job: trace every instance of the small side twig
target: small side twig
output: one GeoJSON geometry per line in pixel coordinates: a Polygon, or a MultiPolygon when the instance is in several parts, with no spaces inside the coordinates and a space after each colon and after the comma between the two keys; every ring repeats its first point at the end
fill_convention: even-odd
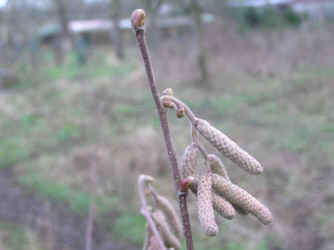
{"type": "MultiPolygon", "coordinates": [[[[144,26],[145,18],[145,11],[137,9],[132,13],[131,18],[132,25],[135,32],[136,37],[141,54],[144,62],[145,68],[149,83],[153,98],[157,109],[161,127],[163,131],[164,137],[169,159],[171,165],[176,189],[178,194],[181,186],[181,179],[177,164],[176,153],[171,139],[169,127],[167,117],[167,112],[161,104],[155,79],[153,71],[149,54],[146,43],[144,26]]],[[[187,208],[186,194],[180,193],[178,196],[183,226],[184,234],[186,240],[186,244],[187,250],[194,250],[193,243],[189,215],[187,208]]]]}
{"type": "Polygon", "coordinates": [[[195,124],[197,118],[196,117],[189,107],[183,102],[175,97],[167,95],[163,95],[161,98],[162,103],[164,100],[167,101],[171,102],[177,106],[178,107],[183,107],[185,111],[185,113],[188,118],[192,124],[195,124]]]}
{"type": "Polygon", "coordinates": [[[143,216],[144,216],[149,227],[158,241],[160,246],[162,250],[167,250],[163,241],[151,216],[151,214],[147,209],[147,203],[145,195],[144,185],[144,181],[143,178],[139,178],[138,181],[138,189],[139,195],[141,202],[141,212],[143,216]]]}

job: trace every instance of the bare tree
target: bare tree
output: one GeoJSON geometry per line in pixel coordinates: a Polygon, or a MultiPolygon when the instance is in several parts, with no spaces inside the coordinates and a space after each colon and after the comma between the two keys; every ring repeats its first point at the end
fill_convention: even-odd
{"type": "Polygon", "coordinates": [[[56,45],[55,43],[56,53],[56,57],[58,57],[58,63],[62,64],[64,63],[64,59],[65,53],[66,51],[72,48],[73,44],[73,36],[72,36],[69,24],[69,20],[67,15],[65,2],[62,0],[54,0],[54,1],[56,8],[59,22],[61,30],[61,38],[59,42],[58,40],[56,45]]]}
{"type": "Polygon", "coordinates": [[[160,40],[161,34],[158,25],[157,20],[160,8],[164,1],[165,0],[142,0],[145,10],[148,12],[150,20],[149,18],[148,30],[149,30],[151,35],[150,38],[152,44],[151,48],[155,49],[160,42],[160,40]]]}
{"type": "Polygon", "coordinates": [[[205,48],[201,45],[202,21],[201,22],[202,9],[198,0],[191,0],[189,8],[194,22],[197,50],[197,62],[199,67],[200,75],[200,80],[199,82],[201,86],[206,85],[204,86],[208,86],[208,82],[209,78],[207,63],[206,54],[205,48]]]}
{"type": "Polygon", "coordinates": [[[120,25],[121,11],[122,8],[120,0],[111,0],[111,17],[113,21],[113,28],[111,32],[111,38],[113,43],[115,47],[117,57],[122,60],[125,56],[124,57],[124,52],[123,39],[120,25]]]}
{"type": "MultiPolygon", "coordinates": [[[[168,0],[179,7],[177,9],[181,9],[184,14],[190,16],[194,25],[193,26],[195,38],[195,42],[197,58],[196,60],[198,67],[200,75],[198,83],[199,87],[209,87],[209,76],[207,62],[207,54],[205,49],[202,45],[202,41],[203,37],[202,33],[203,25],[202,18],[201,18],[204,11],[203,6],[207,6],[209,2],[208,1],[190,0],[182,0],[178,1],[174,0],[168,0]]],[[[211,5],[215,5],[212,2],[211,5]]]]}

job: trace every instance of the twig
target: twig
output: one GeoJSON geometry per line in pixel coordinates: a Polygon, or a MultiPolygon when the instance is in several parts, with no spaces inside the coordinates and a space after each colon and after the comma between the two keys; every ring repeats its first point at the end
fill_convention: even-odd
{"type": "Polygon", "coordinates": [[[183,102],[175,97],[166,95],[163,95],[161,98],[162,102],[164,99],[169,101],[173,103],[178,107],[183,107],[185,111],[185,113],[188,118],[192,124],[195,124],[197,118],[196,117],[189,107],[183,102]]]}
{"type": "Polygon", "coordinates": [[[186,250],[194,250],[193,244],[191,228],[190,224],[189,215],[187,208],[186,196],[183,192],[179,192],[181,185],[181,179],[177,164],[176,154],[172,143],[167,117],[167,113],[161,104],[155,80],[150,58],[146,43],[144,26],[145,16],[145,12],[142,10],[135,10],[132,14],[131,19],[132,25],[134,29],[139,48],[144,62],[145,68],[149,83],[153,98],[157,109],[161,127],[163,131],[164,137],[169,159],[172,169],[175,185],[176,190],[179,195],[178,196],[183,226],[184,234],[186,241],[186,250]]]}
{"type": "Polygon", "coordinates": [[[150,213],[147,209],[147,202],[145,196],[144,184],[143,176],[141,176],[138,180],[138,189],[139,195],[141,202],[141,212],[145,218],[148,225],[151,230],[158,241],[160,246],[162,250],[167,250],[163,241],[152,218],[150,213]]]}

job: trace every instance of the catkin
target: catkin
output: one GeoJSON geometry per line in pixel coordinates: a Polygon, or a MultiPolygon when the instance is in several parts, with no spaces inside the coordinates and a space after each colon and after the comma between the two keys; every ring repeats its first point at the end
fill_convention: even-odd
{"type": "Polygon", "coordinates": [[[232,203],[238,206],[248,212],[251,213],[255,216],[264,224],[268,224],[272,222],[272,215],[269,209],[260,202],[246,191],[240,187],[230,182],[226,181],[226,179],[218,175],[214,174],[212,176],[212,184],[213,188],[216,192],[224,197],[232,203]]]}
{"type": "Polygon", "coordinates": [[[179,240],[182,238],[182,227],[181,222],[173,206],[168,199],[154,192],[152,192],[152,195],[156,203],[157,208],[159,208],[163,211],[165,215],[167,220],[171,226],[172,229],[175,234],[179,240]]]}
{"type": "Polygon", "coordinates": [[[198,163],[199,151],[198,147],[197,147],[194,143],[187,146],[183,155],[182,160],[181,167],[181,171],[183,178],[185,178],[189,176],[195,176],[196,167],[198,163]]]}
{"type": "Polygon", "coordinates": [[[240,167],[252,174],[259,174],[263,172],[263,169],[261,165],[255,158],[250,155],[244,150],[237,145],[236,143],[223,133],[214,127],[209,124],[206,120],[201,119],[197,119],[195,126],[201,135],[205,138],[225,156],[235,163],[240,167]]]}
{"type": "Polygon", "coordinates": [[[162,249],[157,238],[156,238],[153,234],[149,240],[149,244],[147,250],[160,250],[162,249]]]}
{"type": "Polygon", "coordinates": [[[156,224],[158,229],[167,248],[171,248],[180,249],[181,247],[180,241],[178,239],[171,231],[164,215],[159,209],[152,214],[153,219],[156,224]]]}
{"type": "Polygon", "coordinates": [[[214,193],[212,194],[213,200],[213,207],[216,212],[223,217],[227,219],[233,219],[236,213],[235,209],[234,208],[231,203],[226,200],[222,197],[214,193]]]}
{"type": "Polygon", "coordinates": [[[249,212],[242,208],[234,204],[231,205],[234,207],[235,211],[239,213],[240,215],[244,215],[244,216],[249,214],[249,212]]]}
{"type": "MultiPolygon", "coordinates": [[[[214,210],[221,216],[227,219],[233,219],[236,213],[234,206],[228,201],[224,199],[224,198],[213,192],[212,193],[212,202],[214,210]]],[[[197,195],[198,187],[196,181],[194,181],[190,186],[190,188],[195,195],[197,195]]]]}
{"type": "Polygon", "coordinates": [[[219,157],[213,154],[208,154],[207,158],[209,162],[212,173],[214,173],[220,175],[224,177],[229,181],[230,181],[230,179],[228,175],[224,165],[219,157]]]}
{"type": "Polygon", "coordinates": [[[211,173],[207,162],[207,165],[203,172],[200,174],[198,184],[197,201],[199,221],[202,229],[208,236],[215,236],[218,232],[218,227],[215,221],[214,212],[212,201],[212,188],[211,190],[212,182],[211,173]]]}

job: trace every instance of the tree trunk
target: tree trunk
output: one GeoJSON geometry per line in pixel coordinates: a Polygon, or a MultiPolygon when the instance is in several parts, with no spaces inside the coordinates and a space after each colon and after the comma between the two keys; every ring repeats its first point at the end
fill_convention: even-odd
{"type": "Polygon", "coordinates": [[[202,87],[204,86],[209,87],[209,77],[207,63],[207,58],[206,51],[201,44],[201,32],[202,26],[201,15],[202,11],[200,6],[198,0],[191,0],[190,8],[191,10],[192,17],[194,22],[195,30],[197,53],[197,61],[200,73],[199,85],[202,87]]]}
{"type": "Polygon", "coordinates": [[[148,13],[149,19],[149,21],[147,29],[150,34],[149,41],[151,46],[150,46],[153,50],[155,49],[159,46],[161,39],[161,34],[160,29],[158,25],[158,17],[160,8],[163,2],[163,0],[156,0],[158,1],[150,0],[145,0],[144,3],[145,9],[148,13]]]}
{"type": "Polygon", "coordinates": [[[57,53],[61,53],[60,54],[55,56],[60,59],[59,63],[63,64],[64,62],[66,52],[72,49],[73,43],[73,37],[69,26],[69,22],[68,17],[66,12],[66,8],[65,4],[63,0],[54,0],[56,5],[58,18],[61,29],[61,35],[60,48],[57,53]]]}
{"type": "Polygon", "coordinates": [[[124,53],[123,38],[120,25],[121,13],[121,1],[119,0],[111,0],[111,17],[113,21],[113,27],[111,33],[111,39],[114,47],[116,51],[116,55],[118,59],[123,60],[125,56],[124,53]]]}

